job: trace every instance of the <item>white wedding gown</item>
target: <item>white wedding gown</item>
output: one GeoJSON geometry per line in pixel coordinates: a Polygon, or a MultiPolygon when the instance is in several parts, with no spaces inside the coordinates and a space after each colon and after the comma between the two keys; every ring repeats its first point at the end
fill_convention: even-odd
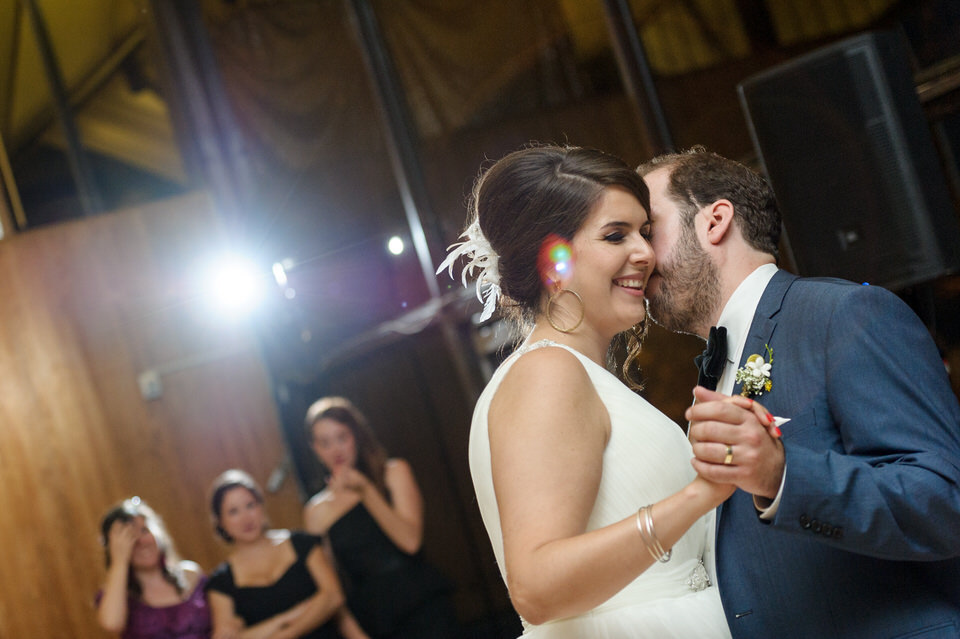
{"type": "MultiPolygon", "coordinates": [[[[691,446],[679,427],[602,367],[576,351],[565,346],[546,340],[523,346],[500,365],[479,399],[472,420],[469,447],[470,469],[482,517],[504,580],[505,574],[502,534],[492,477],[487,418],[490,403],[503,377],[516,359],[532,349],[548,346],[566,348],[580,359],[610,415],[611,435],[604,453],[602,478],[586,530],[598,529],[634,515],[639,507],[659,501],[686,486],[694,477],[691,446]]],[[[700,519],[674,546],[668,563],[656,563],[607,601],[583,614],[534,626],[522,619],[525,639],[598,639],[607,638],[691,639],[730,638],[717,589],[712,585],[697,591],[688,583],[695,574],[703,576],[700,560],[712,565],[714,521],[713,512],[700,519]]],[[[637,543],[642,550],[643,543],[638,532],[637,543]]],[[[710,583],[717,583],[711,574],[710,583]]]]}

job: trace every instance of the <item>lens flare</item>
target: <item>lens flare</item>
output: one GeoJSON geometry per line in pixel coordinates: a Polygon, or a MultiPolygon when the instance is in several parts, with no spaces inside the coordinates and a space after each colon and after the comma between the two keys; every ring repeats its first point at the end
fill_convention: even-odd
{"type": "Polygon", "coordinates": [[[569,279],[572,275],[573,265],[572,249],[567,241],[555,234],[550,234],[542,243],[538,256],[538,270],[545,285],[550,286],[569,279]]]}

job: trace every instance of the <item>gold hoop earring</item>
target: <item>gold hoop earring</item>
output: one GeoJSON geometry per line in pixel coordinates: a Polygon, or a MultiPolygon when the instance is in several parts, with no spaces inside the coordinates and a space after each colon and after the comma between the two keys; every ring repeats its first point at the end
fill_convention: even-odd
{"type": "Polygon", "coordinates": [[[566,289],[560,288],[549,298],[545,313],[548,323],[556,330],[562,333],[567,334],[571,333],[579,327],[584,319],[585,309],[583,301],[580,295],[575,291],[571,289],[566,289]],[[551,308],[563,293],[570,293],[577,299],[580,305],[580,315],[575,324],[571,327],[566,329],[559,326],[554,322],[551,313],[551,308]]]}

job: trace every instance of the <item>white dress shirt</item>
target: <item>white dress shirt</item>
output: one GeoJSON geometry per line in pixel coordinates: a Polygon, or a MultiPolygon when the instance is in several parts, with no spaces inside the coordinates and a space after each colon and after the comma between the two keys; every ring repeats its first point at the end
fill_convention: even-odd
{"type": "MultiPolygon", "coordinates": [[[[744,279],[731,296],[724,308],[718,322],[718,326],[724,326],[727,330],[727,355],[725,367],[718,383],[717,391],[727,395],[732,395],[735,383],[737,364],[741,359],[750,327],[760,300],[769,282],[779,268],[773,264],[765,264],[754,270],[748,277],[744,279]]],[[[776,513],[782,492],[786,469],[784,473],[779,490],[774,500],[768,504],[766,499],[754,497],[754,504],[760,513],[761,519],[772,519],[776,513]]]]}

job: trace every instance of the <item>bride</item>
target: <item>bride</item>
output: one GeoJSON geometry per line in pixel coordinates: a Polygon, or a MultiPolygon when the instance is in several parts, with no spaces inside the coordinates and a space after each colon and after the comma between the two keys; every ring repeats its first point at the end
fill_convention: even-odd
{"type": "Polygon", "coordinates": [[[523,636],[539,639],[647,637],[652,638],[725,638],[730,636],[717,593],[704,567],[704,556],[713,546],[713,510],[733,492],[734,486],[714,484],[696,475],[690,463],[692,450],[680,428],[633,391],[640,385],[632,378],[645,320],[644,288],[656,264],[650,244],[649,195],[643,180],[619,159],[591,149],[551,146],[534,146],[514,152],[492,165],[477,182],[472,196],[469,226],[437,272],[452,268],[461,256],[468,258],[462,279],[479,269],[478,293],[485,299],[483,320],[497,307],[530,331],[521,346],[499,366],[475,407],[470,436],[470,467],[479,506],[502,575],[524,627],[523,636]],[[621,341],[628,354],[622,381],[606,370],[610,351],[621,341]]]}

